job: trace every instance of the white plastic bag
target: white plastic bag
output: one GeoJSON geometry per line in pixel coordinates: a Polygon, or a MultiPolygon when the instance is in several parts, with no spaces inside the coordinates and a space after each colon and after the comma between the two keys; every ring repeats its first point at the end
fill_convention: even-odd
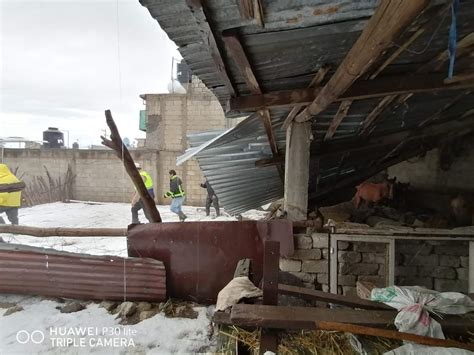
{"type": "Polygon", "coordinates": [[[429,316],[429,313],[438,314],[463,314],[474,311],[474,301],[464,294],[455,292],[444,292],[442,293],[417,286],[409,287],[404,287],[392,286],[385,288],[373,288],[371,295],[371,300],[382,302],[398,310],[399,312],[394,322],[399,331],[443,339],[445,338],[440,324],[429,316]]]}

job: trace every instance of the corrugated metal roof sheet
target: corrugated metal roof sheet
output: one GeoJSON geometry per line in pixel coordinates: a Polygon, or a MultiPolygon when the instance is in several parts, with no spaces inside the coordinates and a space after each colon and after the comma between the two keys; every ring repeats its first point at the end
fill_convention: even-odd
{"type": "Polygon", "coordinates": [[[144,300],[156,302],[166,299],[166,273],[163,263],[154,259],[140,258],[124,258],[113,256],[100,256],[63,252],[55,250],[7,243],[0,243],[0,293],[28,294],[81,299],[106,300],[144,300]]]}

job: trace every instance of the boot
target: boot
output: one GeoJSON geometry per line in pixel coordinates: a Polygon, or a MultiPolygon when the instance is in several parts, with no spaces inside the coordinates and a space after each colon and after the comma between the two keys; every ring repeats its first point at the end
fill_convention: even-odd
{"type": "Polygon", "coordinates": [[[179,218],[181,222],[184,222],[187,217],[181,210],[178,214],[179,218]]]}

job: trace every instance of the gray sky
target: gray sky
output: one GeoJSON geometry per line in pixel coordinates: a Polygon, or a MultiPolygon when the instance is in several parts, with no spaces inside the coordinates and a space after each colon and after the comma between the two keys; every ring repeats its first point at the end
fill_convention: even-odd
{"type": "Polygon", "coordinates": [[[104,110],[110,108],[122,136],[132,139],[145,136],[144,132],[138,131],[139,109],[145,109],[138,94],[166,92],[171,74],[171,57],[180,57],[175,46],[145,8],[136,0],[0,0],[0,74],[0,137],[17,136],[33,139],[41,139],[43,130],[50,126],[57,127],[61,130],[69,130],[70,144],[78,140],[81,147],[100,143],[99,137],[106,126],[104,110]]]}

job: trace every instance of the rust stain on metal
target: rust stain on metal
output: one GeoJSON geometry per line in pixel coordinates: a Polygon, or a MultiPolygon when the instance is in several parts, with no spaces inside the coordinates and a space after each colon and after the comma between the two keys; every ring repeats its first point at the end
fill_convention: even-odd
{"type": "Polygon", "coordinates": [[[57,251],[52,249],[47,249],[14,244],[0,243],[0,293],[27,294],[70,298],[81,299],[101,300],[160,301],[166,299],[166,273],[162,262],[150,259],[123,258],[115,256],[98,256],[57,251]]]}
{"type": "Polygon", "coordinates": [[[277,220],[269,222],[258,221],[202,222],[170,223],[136,225],[130,229],[128,235],[128,256],[153,258],[163,261],[167,271],[167,284],[168,296],[208,304],[215,303],[218,293],[233,277],[236,265],[240,259],[248,258],[252,260],[252,279],[257,285],[261,280],[263,268],[263,245],[265,240],[275,240],[280,242],[280,254],[284,256],[292,255],[294,250],[292,224],[286,220],[277,220]]]}
{"type": "Polygon", "coordinates": [[[339,9],[339,6],[331,6],[324,8],[320,8],[316,9],[313,11],[313,15],[316,16],[330,14],[337,13],[339,9]]]}

